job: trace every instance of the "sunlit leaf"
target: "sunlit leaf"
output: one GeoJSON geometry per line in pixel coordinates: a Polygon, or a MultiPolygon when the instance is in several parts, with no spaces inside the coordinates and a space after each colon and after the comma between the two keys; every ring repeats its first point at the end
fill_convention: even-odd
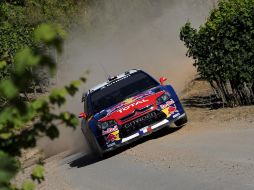
{"type": "Polygon", "coordinates": [[[56,89],[52,90],[52,91],[49,97],[51,103],[53,104],[57,104],[59,106],[63,104],[63,102],[64,104],[66,100],[65,96],[67,95],[67,90],[64,88],[60,89],[56,89]]]}
{"type": "Polygon", "coordinates": [[[34,183],[30,180],[27,180],[23,182],[22,189],[20,190],[34,190],[36,187],[34,183]]]}
{"type": "Polygon", "coordinates": [[[58,34],[61,38],[66,38],[67,34],[65,30],[63,29],[61,25],[58,25],[55,27],[58,34]]]}
{"type": "Polygon", "coordinates": [[[33,179],[38,181],[41,182],[39,181],[44,180],[44,174],[45,170],[43,166],[41,165],[37,165],[33,170],[31,175],[33,179]]]}
{"type": "Polygon", "coordinates": [[[12,135],[12,133],[10,132],[3,132],[5,133],[0,133],[0,139],[7,139],[11,137],[12,135]]]}
{"type": "Polygon", "coordinates": [[[35,39],[38,41],[42,42],[46,42],[46,43],[51,41],[55,39],[57,37],[57,33],[56,29],[52,25],[46,24],[41,24],[35,31],[35,39]]]}
{"type": "Polygon", "coordinates": [[[65,120],[66,120],[70,119],[71,115],[70,117],[70,113],[66,112],[62,112],[64,113],[61,113],[62,118],[65,120]]]}
{"type": "Polygon", "coordinates": [[[7,64],[6,61],[0,61],[0,70],[6,67],[7,64]]]}
{"type": "Polygon", "coordinates": [[[4,80],[0,81],[0,91],[1,95],[6,97],[10,99],[15,98],[13,97],[17,96],[18,92],[18,90],[16,86],[15,86],[11,80],[4,80]]]}
{"type": "Polygon", "coordinates": [[[42,99],[38,99],[34,101],[31,103],[31,104],[34,109],[37,110],[41,108],[45,105],[46,101],[42,99]]]}
{"type": "Polygon", "coordinates": [[[33,67],[39,64],[41,57],[39,55],[35,55],[31,49],[30,48],[26,48],[24,49],[18,53],[16,55],[14,59],[16,72],[17,74],[21,74],[29,67],[33,67]]]}

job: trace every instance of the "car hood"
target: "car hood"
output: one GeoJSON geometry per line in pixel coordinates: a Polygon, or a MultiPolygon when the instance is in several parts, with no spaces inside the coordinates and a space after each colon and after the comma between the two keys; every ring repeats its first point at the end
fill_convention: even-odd
{"type": "Polygon", "coordinates": [[[135,111],[136,110],[141,110],[146,107],[151,106],[151,108],[157,108],[156,101],[156,99],[164,93],[165,93],[162,88],[158,87],[151,89],[138,94],[132,97],[128,98],[121,102],[109,108],[102,111],[94,116],[96,120],[100,121],[101,122],[109,120],[116,120],[117,122],[122,118],[129,115],[135,111]]]}

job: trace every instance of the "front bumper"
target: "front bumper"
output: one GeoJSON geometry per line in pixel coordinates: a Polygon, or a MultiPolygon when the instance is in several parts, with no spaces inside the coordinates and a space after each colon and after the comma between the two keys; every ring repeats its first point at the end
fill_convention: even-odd
{"type": "Polygon", "coordinates": [[[146,126],[138,130],[133,134],[124,138],[123,138],[117,143],[103,150],[103,153],[109,152],[135,141],[145,136],[149,135],[154,132],[159,130],[169,125],[175,121],[182,118],[186,116],[185,112],[177,117],[169,120],[169,119],[170,118],[164,119],[152,125],[148,126],[146,126]]]}

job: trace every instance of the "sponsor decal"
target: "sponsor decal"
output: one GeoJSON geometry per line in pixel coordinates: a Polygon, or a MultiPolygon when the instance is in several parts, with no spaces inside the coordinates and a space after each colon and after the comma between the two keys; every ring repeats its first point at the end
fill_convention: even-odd
{"type": "Polygon", "coordinates": [[[144,99],[133,103],[132,103],[125,107],[118,110],[119,113],[123,113],[121,112],[126,111],[132,107],[134,107],[140,104],[142,104],[149,101],[149,100],[144,99]]]}
{"type": "Polygon", "coordinates": [[[168,109],[170,113],[170,114],[174,114],[177,110],[176,106],[172,105],[174,106],[169,106],[168,109]]]}
{"type": "MultiPolygon", "coordinates": [[[[153,91],[149,90],[149,91],[139,94],[133,97],[127,99],[122,102],[119,103],[107,110],[105,111],[107,112],[106,116],[110,115],[113,112],[121,108],[125,107],[129,104],[134,102],[135,101],[139,100],[143,98],[143,99],[148,96],[151,95],[155,94],[154,93],[153,91]]],[[[124,112],[122,111],[124,110],[120,110],[120,113],[124,112]]]]}
{"type": "Polygon", "coordinates": [[[147,131],[148,126],[144,127],[139,130],[139,135],[142,135],[146,133],[147,131]]]}
{"type": "Polygon", "coordinates": [[[107,144],[108,149],[109,148],[117,144],[114,142],[110,144],[107,144]]]}
{"type": "Polygon", "coordinates": [[[166,108],[170,105],[165,104],[159,106],[161,107],[159,108],[164,109],[166,108]]]}
{"type": "Polygon", "coordinates": [[[149,91],[139,94],[138,95],[133,97],[134,102],[135,101],[138,100],[142,98],[144,98],[150,95],[151,95],[155,94],[151,91],[149,91]]]}
{"type": "Polygon", "coordinates": [[[129,77],[130,76],[132,75],[126,75],[116,80],[114,80],[111,82],[110,82],[104,86],[100,88],[102,89],[106,87],[111,86],[111,85],[116,83],[129,77]]]}
{"type": "Polygon", "coordinates": [[[129,98],[124,101],[123,102],[127,104],[129,104],[135,101],[134,98],[129,98]]]}
{"type": "Polygon", "coordinates": [[[169,108],[166,108],[161,111],[163,112],[167,115],[165,116],[168,117],[171,115],[168,109],[169,108]]]}
{"type": "Polygon", "coordinates": [[[119,133],[119,131],[114,131],[116,132],[113,132],[109,134],[108,135],[106,138],[106,143],[107,145],[116,141],[120,140],[119,133]]]}
{"type": "Polygon", "coordinates": [[[141,122],[143,122],[150,119],[157,117],[157,114],[154,112],[152,112],[148,114],[134,120],[130,122],[125,124],[124,127],[128,128],[129,127],[133,126],[141,122]]]}
{"type": "Polygon", "coordinates": [[[173,115],[173,118],[175,118],[181,115],[179,114],[181,113],[176,113],[178,114],[173,115]]]}
{"type": "Polygon", "coordinates": [[[125,102],[121,102],[117,104],[109,110],[113,111],[122,107],[126,106],[126,103],[125,102]]]}
{"type": "Polygon", "coordinates": [[[90,121],[93,117],[94,116],[91,116],[86,120],[90,121]]]}
{"type": "Polygon", "coordinates": [[[176,109],[176,105],[170,105],[170,106],[162,110],[166,115],[168,117],[169,117],[175,113],[178,112],[177,107],[176,109]]]}
{"type": "Polygon", "coordinates": [[[152,127],[150,125],[147,129],[147,132],[152,132],[152,127]]]}
{"type": "Polygon", "coordinates": [[[115,126],[111,128],[107,128],[106,130],[102,130],[102,135],[106,135],[115,131],[119,129],[118,128],[116,124],[115,126]]]}
{"type": "Polygon", "coordinates": [[[175,103],[173,99],[169,99],[171,100],[167,101],[167,104],[170,105],[174,104],[175,103]]]}
{"type": "Polygon", "coordinates": [[[165,103],[161,105],[160,106],[161,109],[164,109],[175,103],[173,99],[171,99],[165,103]]]}

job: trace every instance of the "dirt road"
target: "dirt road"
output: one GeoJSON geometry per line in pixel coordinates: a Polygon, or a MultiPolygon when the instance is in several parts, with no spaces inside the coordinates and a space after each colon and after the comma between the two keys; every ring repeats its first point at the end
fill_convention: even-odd
{"type": "Polygon", "coordinates": [[[213,190],[217,189],[222,190],[254,190],[254,107],[228,108],[213,110],[206,108],[206,98],[201,94],[199,84],[196,84],[184,99],[185,102],[192,102],[192,106],[186,108],[189,117],[189,121],[188,125],[181,129],[168,129],[162,130],[131,145],[118,151],[116,154],[109,158],[102,160],[96,159],[87,154],[82,152],[60,159],[57,156],[47,161],[46,168],[48,173],[46,183],[42,184],[40,189],[48,189],[107,190],[155,189],[194,190],[200,189],[205,190],[213,190]],[[194,96],[198,92],[199,96],[194,96]]]}

